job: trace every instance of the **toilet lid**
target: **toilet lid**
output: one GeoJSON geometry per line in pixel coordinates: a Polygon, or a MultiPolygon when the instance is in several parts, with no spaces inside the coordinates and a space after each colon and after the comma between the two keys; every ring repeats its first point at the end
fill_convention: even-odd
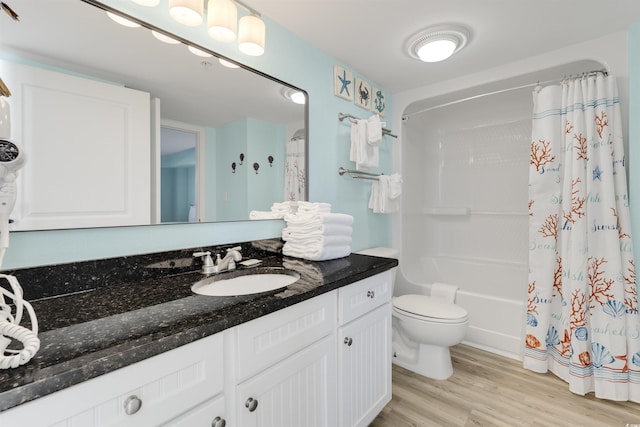
{"type": "Polygon", "coordinates": [[[450,320],[465,318],[468,314],[465,309],[454,304],[447,302],[442,299],[423,295],[404,295],[394,298],[393,303],[394,307],[401,310],[412,314],[430,318],[450,320]]]}

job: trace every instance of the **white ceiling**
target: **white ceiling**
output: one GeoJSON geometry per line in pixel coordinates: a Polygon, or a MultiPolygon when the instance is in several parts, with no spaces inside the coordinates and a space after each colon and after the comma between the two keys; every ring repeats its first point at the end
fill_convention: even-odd
{"type": "Polygon", "coordinates": [[[247,0],[248,4],[303,39],[341,61],[352,70],[360,73],[392,94],[498,66],[573,44],[624,30],[633,22],[640,22],[640,0],[348,0],[247,0]],[[446,23],[453,23],[465,26],[470,30],[471,36],[467,47],[448,60],[441,63],[422,63],[408,56],[404,46],[408,38],[422,29],[446,23]]]}

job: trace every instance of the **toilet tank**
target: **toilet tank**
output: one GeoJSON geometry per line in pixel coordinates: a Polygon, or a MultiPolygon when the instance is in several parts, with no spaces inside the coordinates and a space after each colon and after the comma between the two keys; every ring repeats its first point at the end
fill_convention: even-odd
{"type": "MultiPolygon", "coordinates": [[[[396,248],[379,247],[370,248],[366,249],[356,252],[358,254],[368,255],[373,256],[389,258],[399,259],[399,252],[396,248]]],[[[396,273],[397,267],[392,268],[392,284],[395,285],[396,277],[396,273]]]]}

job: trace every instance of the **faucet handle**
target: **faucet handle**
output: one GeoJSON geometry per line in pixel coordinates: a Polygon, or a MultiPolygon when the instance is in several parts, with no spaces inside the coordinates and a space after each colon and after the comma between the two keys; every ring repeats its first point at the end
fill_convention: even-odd
{"type": "Polygon", "coordinates": [[[239,246],[235,246],[237,247],[234,247],[226,249],[227,252],[232,251],[239,251],[237,252],[241,251],[242,248],[239,246]]]}
{"type": "Polygon", "coordinates": [[[203,274],[210,274],[214,269],[214,265],[213,261],[211,257],[211,252],[207,251],[202,251],[200,252],[195,252],[193,253],[193,257],[202,257],[203,261],[202,270],[203,274]]]}

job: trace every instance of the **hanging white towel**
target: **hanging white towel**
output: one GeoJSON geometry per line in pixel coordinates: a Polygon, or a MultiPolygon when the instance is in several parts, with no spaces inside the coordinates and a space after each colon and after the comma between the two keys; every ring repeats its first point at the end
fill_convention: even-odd
{"type": "Polygon", "coordinates": [[[382,128],[383,124],[381,123],[378,115],[374,114],[367,121],[367,140],[368,144],[372,146],[376,146],[380,144],[382,137],[382,128]]]}
{"type": "Polygon", "coordinates": [[[368,207],[373,210],[374,213],[390,213],[397,212],[400,207],[400,201],[399,197],[401,193],[401,188],[402,180],[400,174],[394,174],[390,176],[384,175],[380,175],[377,180],[372,181],[371,193],[368,207]]]}

